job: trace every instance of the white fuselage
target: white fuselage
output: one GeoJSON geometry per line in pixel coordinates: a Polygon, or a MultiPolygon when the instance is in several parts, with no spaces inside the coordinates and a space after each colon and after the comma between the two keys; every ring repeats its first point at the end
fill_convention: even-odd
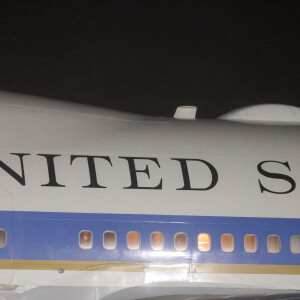
{"type": "MultiPolygon", "coordinates": [[[[126,227],[132,214],[132,222],[138,222],[143,246],[143,230],[152,231],[145,224],[155,223],[157,232],[159,222],[173,225],[178,215],[175,232],[189,231],[193,234],[200,233],[202,219],[185,219],[189,217],[213,217],[204,221],[220,229],[227,221],[234,227],[243,225],[241,219],[236,223],[235,218],[256,218],[254,223],[263,220],[270,226],[268,219],[289,220],[300,220],[300,126],[244,124],[220,120],[202,120],[188,121],[165,118],[146,117],[83,106],[50,101],[45,101],[3,93],[0,97],[0,161],[13,171],[14,176],[0,166],[0,211],[17,212],[8,222],[15,223],[12,233],[17,244],[23,219],[25,229],[38,227],[44,215],[38,215],[36,223],[31,223],[28,213],[48,213],[47,219],[60,218],[56,213],[70,213],[70,220],[85,219],[84,215],[95,214],[93,218],[87,217],[81,230],[89,230],[90,222],[111,223],[101,217],[112,215],[114,227],[120,214],[120,226],[126,227]],[[199,230],[194,226],[199,223],[199,230]]],[[[258,242],[260,256],[245,256],[247,271],[236,268],[233,272],[229,265],[243,265],[242,254],[236,251],[238,259],[236,264],[233,253],[228,260],[223,252],[214,262],[214,257],[203,257],[204,262],[216,266],[228,264],[228,268],[217,271],[201,271],[201,258],[191,248],[182,253],[170,249],[160,253],[158,260],[148,251],[139,251],[137,256],[120,251],[113,257],[107,256],[107,260],[114,264],[123,263],[122,268],[111,269],[91,268],[91,262],[101,261],[98,255],[86,257],[83,249],[80,257],[77,234],[75,244],[74,256],[66,254],[72,242],[63,244],[64,238],[48,253],[42,254],[37,260],[25,251],[18,258],[14,247],[21,247],[27,238],[19,238],[20,244],[7,245],[9,250],[6,259],[7,268],[1,268],[4,284],[23,286],[24,290],[32,286],[68,286],[72,285],[105,287],[104,295],[122,288],[150,284],[162,285],[168,282],[176,282],[177,287],[189,283],[195,287],[236,287],[270,289],[300,289],[300,254],[295,254],[295,264],[292,257],[278,262],[273,255],[267,263],[263,263],[267,242],[258,242]],[[89,270],[79,267],[79,263],[89,262],[89,270]],[[161,265],[163,255],[170,258],[165,264],[161,265]],[[66,261],[77,263],[68,269],[66,261]],[[266,264],[271,268],[264,272],[262,266],[266,264]],[[49,261],[55,261],[55,267],[49,267],[49,261]],[[269,266],[280,266],[279,272],[269,266]],[[250,269],[249,265],[257,266],[257,274],[254,268],[250,269]],[[140,263],[140,269],[131,266],[140,263]],[[65,266],[59,271],[59,263],[65,266]]],[[[23,247],[40,247],[34,242],[39,240],[41,245],[50,241],[42,237],[32,238],[32,244],[23,247]]],[[[282,251],[289,251],[289,238],[281,236],[282,251]]],[[[197,245],[197,239],[188,236],[189,243],[197,245]]],[[[118,243],[125,242],[126,236],[118,237],[118,243]]],[[[244,237],[235,235],[236,243],[244,237]]],[[[293,235],[300,235],[299,228],[293,235]]],[[[73,224],[66,228],[71,232],[73,224]]],[[[99,232],[99,247],[102,242],[99,232]]]]}

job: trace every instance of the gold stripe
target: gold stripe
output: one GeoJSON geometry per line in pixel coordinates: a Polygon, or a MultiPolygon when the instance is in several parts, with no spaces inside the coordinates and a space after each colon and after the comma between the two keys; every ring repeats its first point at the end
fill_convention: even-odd
{"type": "Polygon", "coordinates": [[[12,264],[12,260],[0,260],[0,269],[32,270],[55,270],[62,269],[72,271],[100,271],[123,272],[149,272],[153,271],[160,272],[178,272],[201,273],[220,273],[243,274],[287,274],[300,275],[300,265],[271,265],[249,264],[224,264],[202,263],[152,263],[124,262],[109,262],[87,261],[61,261],[39,260],[14,260],[12,264]]]}
{"type": "Polygon", "coordinates": [[[12,269],[12,260],[6,260],[0,259],[0,269],[12,269]]]}

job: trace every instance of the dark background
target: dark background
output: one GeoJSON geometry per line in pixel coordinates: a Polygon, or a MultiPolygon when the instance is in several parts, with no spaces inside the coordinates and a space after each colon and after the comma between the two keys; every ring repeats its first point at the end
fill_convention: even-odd
{"type": "Polygon", "coordinates": [[[4,1],[0,0],[0,89],[89,104],[152,115],[172,116],[177,105],[195,105],[199,108],[198,117],[214,118],[237,107],[261,103],[281,103],[300,106],[300,25],[299,21],[300,1],[124,1],[4,1]]]}

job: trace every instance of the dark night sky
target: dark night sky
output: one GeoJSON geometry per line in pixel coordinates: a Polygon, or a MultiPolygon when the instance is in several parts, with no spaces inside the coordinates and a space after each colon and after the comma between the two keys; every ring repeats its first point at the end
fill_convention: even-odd
{"type": "Polygon", "coordinates": [[[232,109],[246,105],[262,103],[282,103],[300,106],[300,1],[123,1],[0,1],[0,89],[77,102],[93,104],[105,107],[152,115],[172,116],[177,105],[196,105],[199,109],[198,116],[213,118],[232,109]]]}

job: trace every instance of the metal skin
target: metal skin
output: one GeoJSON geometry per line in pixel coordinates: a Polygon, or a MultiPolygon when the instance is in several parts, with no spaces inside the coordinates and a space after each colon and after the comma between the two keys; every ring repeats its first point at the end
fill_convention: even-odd
{"type": "Polygon", "coordinates": [[[290,252],[290,236],[300,235],[300,122],[281,124],[248,124],[223,120],[187,120],[149,117],[9,93],[0,93],[0,102],[0,229],[7,230],[7,246],[0,249],[0,296],[15,299],[128,299],[172,295],[211,295],[215,296],[277,294],[300,289],[300,255],[290,252]],[[102,235],[107,230],[114,230],[118,237],[117,249],[110,251],[104,249],[102,235]],[[150,250],[150,232],[163,232],[165,237],[165,248],[161,251],[150,250]],[[141,236],[141,248],[137,251],[127,250],[126,233],[137,230],[141,236]],[[224,233],[234,234],[235,248],[232,253],[223,253],[220,248],[220,236],[224,233]],[[93,249],[79,249],[78,236],[81,230],[93,231],[93,249]],[[202,254],[197,248],[197,233],[209,233],[211,237],[211,251],[202,254]],[[254,253],[245,253],[243,242],[244,234],[256,234],[258,238],[258,250],[254,253]],[[267,237],[276,233],[281,239],[281,253],[273,254],[267,252],[267,237]],[[175,251],[173,241],[176,232],[185,232],[188,237],[187,251],[175,251]]]}

